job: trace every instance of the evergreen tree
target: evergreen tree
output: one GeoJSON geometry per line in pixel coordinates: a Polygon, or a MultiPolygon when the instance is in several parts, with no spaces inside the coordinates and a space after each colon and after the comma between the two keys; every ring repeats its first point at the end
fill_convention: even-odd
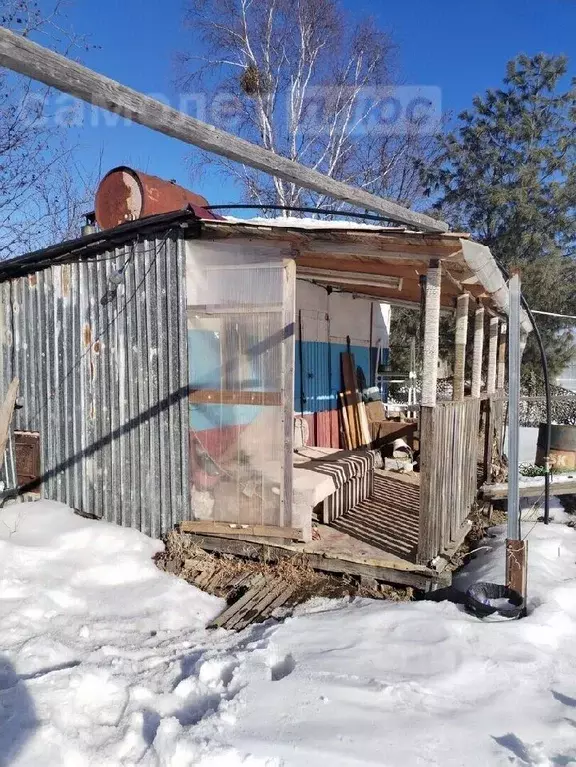
{"type": "MultiPolygon", "coordinates": [[[[509,62],[502,88],[491,90],[473,100],[473,107],[459,115],[457,128],[441,138],[440,160],[431,167],[422,169],[429,195],[435,198],[434,207],[457,227],[471,232],[474,237],[490,247],[494,256],[508,268],[520,268],[524,293],[532,309],[576,315],[576,78],[567,78],[568,62],[565,57],[539,54],[533,57],[521,55],[509,62]]],[[[538,316],[537,320],[543,336],[552,374],[558,374],[573,356],[574,342],[570,330],[576,323],[538,316]]],[[[540,365],[533,333],[524,357],[524,372],[539,375],[540,365]]]]}

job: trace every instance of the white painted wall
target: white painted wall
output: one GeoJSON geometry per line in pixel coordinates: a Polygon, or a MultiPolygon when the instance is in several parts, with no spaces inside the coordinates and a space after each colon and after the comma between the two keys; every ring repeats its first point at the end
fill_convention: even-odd
{"type": "Polygon", "coordinates": [[[390,305],[380,304],[364,298],[357,298],[350,294],[334,292],[329,294],[325,288],[303,280],[297,280],[296,291],[296,312],[301,314],[303,337],[305,341],[326,341],[345,344],[348,336],[352,345],[369,347],[371,339],[374,347],[381,341],[384,348],[388,348],[390,320],[390,305]],[[369,325],[372,315],[372,333],[369,325]]]}

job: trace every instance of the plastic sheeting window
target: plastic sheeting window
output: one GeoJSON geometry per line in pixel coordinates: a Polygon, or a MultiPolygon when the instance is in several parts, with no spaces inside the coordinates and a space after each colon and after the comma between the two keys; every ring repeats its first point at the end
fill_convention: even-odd
{"type": "Polygon", "coordinates": [[[189,243],[186,264],[187,268],[191,506],[193,518],[253,525],[291,526],[285,488],[290,487],[291,459],[286,466],[284,426],[288,402],[285,395],[292,387],[292,372],[286,364],[285,344],[293,344],[292,328],[286,332],[286,303],[293,295],[290,278],[282,260],[255,254],[231,251],[227,244],[195,243],[189,243]]]}

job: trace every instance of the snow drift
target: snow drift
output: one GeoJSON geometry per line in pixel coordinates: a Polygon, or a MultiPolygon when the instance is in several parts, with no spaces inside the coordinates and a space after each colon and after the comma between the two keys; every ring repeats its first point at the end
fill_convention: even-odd
{"type": "MultiPolygon", "coordinates": [[[[565,525],[563,513],[555,510],[556,522],[548,527],[525,525],[530,535],[529,617],[517,622],[483,623],[452,603],[312,600],[283,624],[268,623],[237,634],[205,631],[204,625],[222,609],[222,602],[157,569],[151,559],[162,545],[135,531],[80,518],[58,503],[40,502],[13,506],[0,512],[0,765],[104,767],[115,765],[204,766],[329,764],[333,767],[364,765],[468,765],[576,765],[576,532],[565,525]]],[[[462,588],[476,580],[502,580],[504,559],[502,530],[459,579],[462,588]]]]}

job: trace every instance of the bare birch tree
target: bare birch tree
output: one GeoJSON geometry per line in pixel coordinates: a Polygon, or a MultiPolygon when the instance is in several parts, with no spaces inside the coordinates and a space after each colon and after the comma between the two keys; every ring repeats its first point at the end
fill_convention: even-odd
{"type": "MultiPolygon", "coordinates": [[[[395,47],[390,37],[367,18],[351,24],[337,0],[188,0],[185,23],[191,37],[190,50],[178,55],[180,84],[189,91],[217,92],[215,98],[207,100],[209,119],[268,149],[328,175],[409,205],[420,198],[421,184],[416,168],[434,148],[433,136],[423,134],[415,120],[405,130],[390,129],[381,118],[394,80],[395,47]]],[[[211,157],[207,160],[213,170],[216,166],[242,185],[247,198],[262,205],[274,203],[285,206],[322,205],[327,202],[322,196],[228,161],[211,157]]]]}
{"type": "MultiPolygon", "coordinates": [[[[79,210],[87,196],[84,180],[72,172],[75,166],[74,153],[65,124],[58,124],[50,108],[50,89],[5,70],[0,70],[0,260],[48,244],[70,230],[70,211],[79,210]]],[[[44,43],[64,53],[74,51],[82,43],[65,28],[65,20],[59,0],[40,4],[34,0],[0,0],[0,20],[3,25],[22,35],[38,37],[44,43]]]]}

